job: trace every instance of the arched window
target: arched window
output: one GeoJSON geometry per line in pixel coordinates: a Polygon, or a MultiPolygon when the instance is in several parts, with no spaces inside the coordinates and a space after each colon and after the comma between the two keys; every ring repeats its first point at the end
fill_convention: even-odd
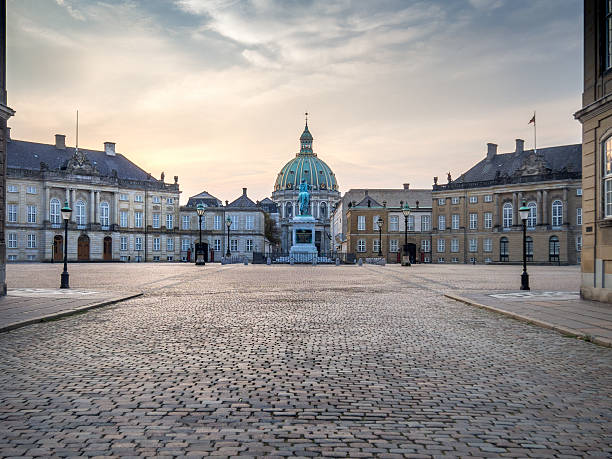
{"type": "Polygon", "coordinates": [[[552,204],[552,226],[555,227],[560,227],[563,223],[563,205],[561,201],[559,200],[555,200],[552,204]]]}
{"type": "Polygon", "coordinates": [[[80,200],[76,202],[75,209],[76,221],[77,225],[78,225],[82,226],[87,224],[86,213],[86,206],[84,202],[80,200]]]}
{"type": "Polygon", "coordinates": [[[527,227],[530,228],[535,228],[537,224],[537,206],[536,202],[531,201],[527,205],[529,208],[529,214],[527,220],[527,227]]]}
{"type": "Polygon", "coordinates": [[[509,259],[509,245],[508,238],[504,237],[503,236],[500,240],[500,261],[508,261],[509,259]]]}
{"type": "Polygon", "coordinates": [[[109,225],[109,203],[107,202],[101,202],[99,212],[100,210],[100,222],[101,226],[106,227],[110,226],[109,225]]]}
{"type": "Polygon", "coordinates": [[[60,205],[60,201],[56,198],[52,198],[50,201],[50,205],[49,209],[50,213],[49,216],[51,224],[55,224],[56,225],[61,224],[60,205]]]}
{"type": "Polygon", "coordinates": [[[604,170],[604,209],[605,217],[612,217],[612,137],[609,137],[603,144],[604,170]]]}
{"type": "Polygon", "coordinates": [[[327,218],[327,206],[326,202],[321,202],[320,207],[320,218],[324,219],[327,218]]]}
{"type": "Polygon", "coordinates": [[[559,238],[556,236],[551,236],[549,239],[549,261],[559,261],[560,247],[559,238]]]}
{"type": "Polygon", "coordinates": [[[285,206],[285,217],[287,218],[291,218],[293,215],[293,203],[291,202],[287,202],[285,206]]]}
{"type": "Polygon", "coordinates": [[[526,255],[527,261],[533,261],[533,240],[531,236],[527,236],[529,237],[526,237],[526,255]]]}
{"type": "Polygon", "coordinates": [[[512,227],[513,223],[513,205],[508,202],[503,205],[503,228],[508,228],[512,227]]]}

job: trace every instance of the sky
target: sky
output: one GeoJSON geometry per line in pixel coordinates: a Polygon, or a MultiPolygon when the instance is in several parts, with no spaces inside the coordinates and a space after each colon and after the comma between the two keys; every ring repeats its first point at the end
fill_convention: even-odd
{"type": "Polygon", "coordinates": [[[115,141],[117,150],[157,178],[164,170],[167,180],[178,174],[182,192],[181,203],[204,189],[224,201],[238,197],[245,186],[254,201],[271,195],[278,171],[299,151],[299,137],[308,111],[314,151],[334,170],[342,193],[352,188],[398,188],[409,182],[412,188],[430,188],[436,175],[445,183],[447,171],[455,178],[486,156],[487,142],[498,143],[499,152],[513,152],[516,138],[524,138],[528,149],[533,147],[533,126],[527,124],[536,110],[537,142],[540,147],[581,142],[581,128],[572,115],[581,107],[582,79],[582,0],[379,0],[375,1],[289,0],[7,0],[7,86],[9,106],[17,112],[9,122],[11,138],[52,144],[56,133],[66,134],[67,145],[74,146],[76,109],[79,113],[79,147],[102,150],[104,141],[115,141]]]}

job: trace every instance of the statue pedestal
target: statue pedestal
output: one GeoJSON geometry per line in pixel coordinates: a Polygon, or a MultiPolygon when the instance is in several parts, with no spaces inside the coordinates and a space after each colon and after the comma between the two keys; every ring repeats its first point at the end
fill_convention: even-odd
{"type": "Polygon", "coordinates": [[[307,215],[301,215],[299,216],[295,216],[292,220],[292,241],[293,243],[290,249],[290,257],[299,263],[311,263],[314,258],[318,256],[318,252],[315,243],[314,245],[315,227],[316,220],[311,216],[307,215]]]}

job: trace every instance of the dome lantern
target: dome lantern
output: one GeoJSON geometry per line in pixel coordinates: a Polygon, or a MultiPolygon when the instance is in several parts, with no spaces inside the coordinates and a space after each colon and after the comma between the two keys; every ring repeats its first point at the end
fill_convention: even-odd
{"type": "Polygon", "coordinates": [[[300,143],[301,147],[300,150],[300,154],[314,154],[312,149],[313,135],[309,132],[307,120],[308,113],[306,111],[306,119],[304,131],[300,137],[300,143]]]}

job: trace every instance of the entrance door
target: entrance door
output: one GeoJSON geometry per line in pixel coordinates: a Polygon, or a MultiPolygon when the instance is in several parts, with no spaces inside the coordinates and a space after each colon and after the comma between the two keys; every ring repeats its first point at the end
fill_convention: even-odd
{"type": "Polygon", "coordinates": [[[57,235],[54,237],[53,252],[53,260],[56,261],[62,261],[63,259],[63,238],[61,235],[57,235]]]}
{"type": "Polygon", "coordinates": [[[78,241],[78,255],[77,259],[81,261],[88,261],[89,259],[90,240],[88,236],[83,234],[84,235],[79,236],[78,241]]]}
{"type": "Polygon", "coordinates": [[[103,251],[103,259],[106,260],[112,260],[112,239],[109,235],[104,238],[103,251]]]}
{"type": "Polygon", "coordinates": [[[410,259],[410,263],[413,264],[416,262],[416,244],[412,243],[408,243],[407,247],[408,253],[410,259]]]}

